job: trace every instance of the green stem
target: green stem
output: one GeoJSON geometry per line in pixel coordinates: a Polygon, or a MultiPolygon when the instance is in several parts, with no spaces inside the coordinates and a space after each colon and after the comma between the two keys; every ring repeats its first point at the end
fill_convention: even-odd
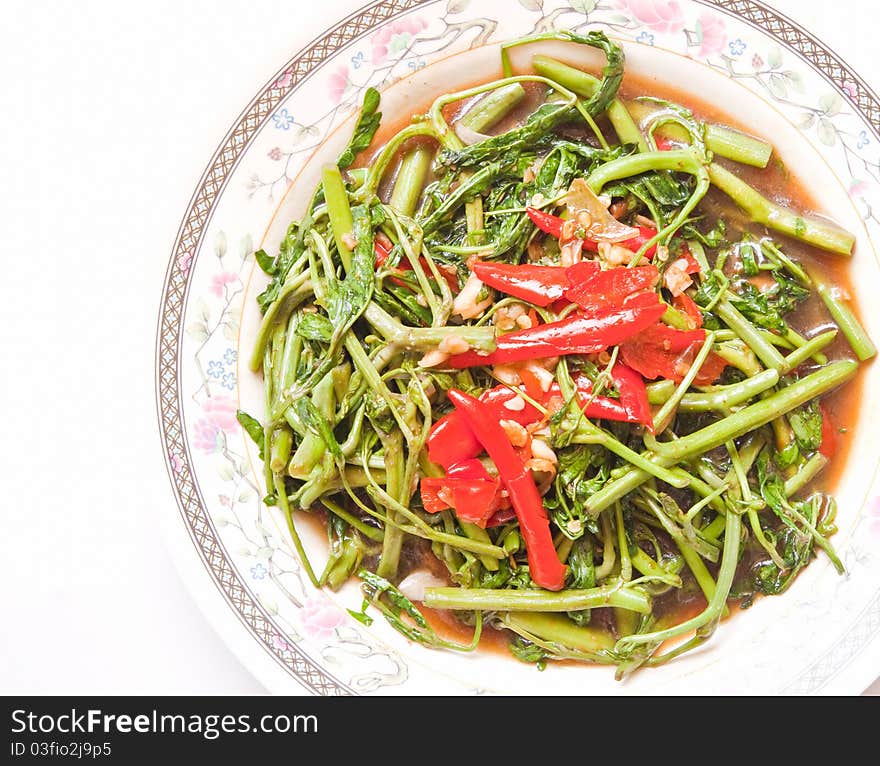
{"type": "Polygon", "coordinates": [[[717,388],[711,391],[698,393],[690,393],[683,396],[678,409],[683,412],[725,411],[750,400],[759,394],[775,386],[779,380],[779,374],[776,370],[768,369],[737,383],[717,388]]]}
{"type": "Polygon", "coordinates": [[[615,651],[626,653],[640,645],[661,643],[666,640],[696,630],[721,617],[735,574],[740,545],[741,519],[736,513],[728,513],[725,518],[724,545],[721,564],[713,595],[704,611],[698,615],[669,629],[628,636],[620,639],[615,646],[615,651]]]}
{"type": "Polygon", "coordinates": [[[604,607],[618,607],[644,614],[650,613],[651,607],[650,599],[644,591],[635,587],[626,587],[619,583],[588,589],[568,590],[557,592],[533,589],[527,590],[471,589],[453,587],[429,588],[425,590],[425,606],[439,609],[530,612],[563,612],[604,607]]]}
{"type": "Polygon", "coordinates": [[[840,328],[859,360],[864,361],[876,355],[876,348],[868,335],[845,300],[838,294],[836,290],[823,283],[817,284],[817,290],[832,317],[840,328]]]}
{"type": "MultiPolygon", "coordinates": [[[[858,366],[855,361],[846,360],[832,363],[766,398],[706,427],[674,441],[656,445],[661,454],[647,455],[651,462],[667,468],[691,456],[705,453],[712,449],[768,423],[777,417],[844,383],[856,373],[858,366]]],[[[586,501],[585,508],[593,518],[610,505],[641,485],[649,478],[649,474],[634,466],[619,478],[606,484],[586,501]]]]}
{"type": "MultiPolygon", "coordinates": [[[[811,357],[816,361],[817,353],[829,345],[837,338],[838,330],[830,330],[814,337],[784,357],[784,365],[781,371],[784,374],[795,369],[802,363],[811,357]]],[[[824,363],[828,363],[826,357],[824,363]]]]}
{"type": "Polygon", "coordinates": [[[811,482],[814,477],[828,464],[828,458],[817,452],[802,464],[796,473],[785,481],[784,488],[787,497],[791,497],[797,493],[811,482]]]}
{"type": "Polygon", "coordinates": [[[354,227],[353,218],[346,188],[340,171],[337,165],[325,165],[322,171],[322,182],[330,223],[337,249],[344,268],[348,271],[351,262],[352,250],[345,242],[346,235],[351,237],[354,227]]]}
{"type": "Polygon", "coordinates": [[[554,645],[592,654],[607,652],[613,648],[614,640],[608,632],[591,626],[578,626],[562,615],[547,613],[510,612],[502,616],[501,621],[507,628],[530,639],[537,638],[555,648],[554,645]]]}
{"type": "Polygon", "coordinates": [[[321,502],[327,510],[345,521],[351,526],[367,538],[376,542],[382,542],[384,535],[383,530],[367,524],[330,499],[322,498],[321,502]]]}
{"type": "Polygon", "coordinates": [[[766,367],[779,371],[786,365],[783,356],[772,343],[768,342],[755,326],[736,309],[725,294],[717,303],[715,307],[715,312],[720,319],[743,340],[766,367]]]}
{"type": "Polygon", "coordinates": [[[669,424],[674,412],[693,382],[711,350],[714,342],[714,333],[710,331],[705,334],[705,339],[701,348],[683,379],[674,393],[663,405],[653,419],[654,433],[662,433],[669,424]]]}
{"type": "Polygon", "coordinates": [[[408,151],[402,160],[395,181],[389,205],[401,214],[410,217],[414,215],[432,163],[434,154],[430,148],[423,144],[419,144],[408,151]]]}
{"type": "Polygon", "coordinates": [[[834,253],[848,256],[852,254],[855,238],[851,233],[819,219],[802,216],[767,199],[732,172],[716,163],[711,163],[708,170],[711,183],[728,195],[755,223],[763,224],[774,230],[834,253]]]}
{"type": "Polygon", "coordinates": [[[506,116],[526,95],[525,90],[519,82],[514,82],[502,86],[487,93],[474,103],[459,120],[462,125],[478,133],[482,132],[490,128],[506,116]]]}

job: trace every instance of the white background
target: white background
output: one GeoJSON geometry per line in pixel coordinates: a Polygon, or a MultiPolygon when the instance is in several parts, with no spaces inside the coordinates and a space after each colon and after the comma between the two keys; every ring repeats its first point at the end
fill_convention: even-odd
{"type": "MultiPolygon", "coordinates": [[[[188,593],[181,578],[197,578],[198,566],[177,573],[162,536],[186,550],[161,454],[154,403],[154,335],[164,274],[178,227],[192,191],[218,143],[248,101],[290,56],[332,23],[364,4],[363,0],[325,0],[300,4],[293,0],[201,0],[0,2],[4,20],[0,37],[0,245],[3,255],[0,310],[2,419],[0,423],[0,594],[0,694],[264,694],[264,689],[214,631],[188,593]]],[[[873,0],[841,0],[836,3],[775,0],[771,3],[836,49],[874,88],[880,90],[874,30],[880,27],[880,9],[873,0]]],[[[235,625],[222,613],[213,622],[227,636],[235,625]]],[[[870,690],[880,695],[880,680],[870,690]]]]}

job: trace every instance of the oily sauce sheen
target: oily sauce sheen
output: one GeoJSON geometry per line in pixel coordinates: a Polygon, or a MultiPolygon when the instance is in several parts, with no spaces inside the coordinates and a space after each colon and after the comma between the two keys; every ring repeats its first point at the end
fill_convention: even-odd
{"type": "MultiPolygon", "coordinates": [[[[772,236],[788,256],[805,266],[807,270],[853,297],[848,258],[828,253],[751,223],[727,196],[713,187],[697,209],[710,224],[720,217],[727,223],[727,239],[733,243],[746,230],[756,237],[772,236]]],[[[719,163],[735,170],[736,174],[771,200],[807,215],[823,216],[822,201],[788,169],[774,152],[766,168],[760,169],[717,158],[719,163]]],[[[838,481],[849,452],[864,380],[864,367],[845,387],[824,397],[822,402],[838,434],[835,456],[808,489],[832,492],[838,481]]],[[[749,134],[748,124],[679,88],[627,72],[617,96],[626,102],[643,94],[658,97],[686,106],[699,120],[732,127],[749,134]]],[[[706,600],[692,579],[681,588],[672,588],[668,594],[655,599],[654,612],[664,623],[675,624],[693,617],[705,608],[706,600]]],[[[818,296],[812,295],[787,318],[794,329],[810,337],[831,326],[831,317],[818,296]]],[[[487,132],[494,134],[506,131],[521,121],[541,103],[547,90],[542,83],[523,82],[526,96],[510,115],[487,132]]],[[[440,635],[467,644],[473,636],[473,627],[461,624],[451,612],[422,608],[427,620],[440,635]]],[[[446,569],[432,554],[428,545],[419,540],[411,545],[401,563],[401,575],[418,568],[428,569],[440,577],[448,577],[446,569]]],[[[371,147],[358,158],[357,165],[367,167],[387,140],[410,122],[410,114],[396,119],[385,117],[371,147]]],[[[485,626],[479,646],[480,650],[499,651],[506,655],[510,634],[485,626]]],[[[433,139],[413,139],[404,145],[386,176],[379,194],[389,195],[393,185],[400,157],[418,140],[433,143],[433,139]]],[[[830,360],[855,357],[841,333],[832,345],[823,350],[830,360]]],[[[445,106],[444,117],[451,124],[469,108],[471,101],[466,100],[445,106]]],[[[746,554],[739,566],[737,579],[760,560],[746,554]]],[[[502,77],[497,69],[470,84],[461,86],[461,90],[502,77]]],[[[617,139],[606,120],[599,123],[611,143],[617,139]]],[[[730,600],[730,614],[740,611],[735,600],[730,600]]],[[[432,97],[415,113],[429,111],[432,97]]]]}

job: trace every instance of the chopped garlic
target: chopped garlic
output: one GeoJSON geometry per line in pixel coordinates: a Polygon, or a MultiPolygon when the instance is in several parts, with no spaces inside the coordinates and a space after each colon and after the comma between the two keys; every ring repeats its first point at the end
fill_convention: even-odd
{"type": "Polygon", "coordinates": [[[500,424],[506,435],[514,447],[524,447],[530,436],[524,426],[513,420],[501,419],[500,424]]]}
{"type": "Polygon", "coordinates": [[[493,369],[494,376],[501,382],[510,385],[518,385],[522,382],[518,373],[515,367],[508,365],[495,365],[493,369]]]}
{"type": "Polygon", "coordinates": [[[517,395],[508,400],[503,403],[503,408],[513,411],[520,411],[524,410],[525,406],[525,402],[523,398],[517,395]]]}
{"type": "Polygon", "coordinates": [[[477,304],[477,298],[484,286],[482,282],[475,274],[471,273],[461,291],[455,298],[453,304],[453,312],[465,319],[477,318],[492,302],[491,295],[477,304]]]}
{"type": "Polygon", "coordinates": [[[694,282],[686,271],[688,265],[688,261],[682,257],[671,263],[664,273],[664,284],[670,291],[675,298],[680,295],[694,282]]]}
{"type": "Polygon", "coordinates": [[[538,438],[533,438],[531,446],[532,452],[534,458],[546,460],[555,464],[558,462],[556,454],[545,440],[538,438]]]}
{"type": "Polygon", "coordinates": [[[357,238],[353,234],[352,232],[344,232],[340,238],[343,244],[351,250],[353,250],[357,246],[358,242],[357,238]]]}
{"type": "Polygon", "coordinates": [[[411,573],[401,581],[398,587],[399,591],[410,600],[416,602],[420,602],[424,601],[426,588],[439,587],[443,587],[448,585],[447,581],[437,577],[432,573],[425,570],[418,570],[411,573]]]}
{"type": "Polygon", "coordinates": [[[464,353],[470,350],[470,344],[457,334],[452,334],[443,338],[438,345],[437,350],[448,355],[464,353]]]}
{"type": "Polygon", "coordinates": [[[418,363],[420,367],[425,368],[436,367],[446,362],[450,355],[437,349],[435,349],[426,353],[418,363]]]}

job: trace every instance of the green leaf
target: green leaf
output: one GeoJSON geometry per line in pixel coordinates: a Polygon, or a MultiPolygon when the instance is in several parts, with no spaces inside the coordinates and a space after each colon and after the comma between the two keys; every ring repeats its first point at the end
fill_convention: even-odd
{"type": "Polygon", "coordinates": [[[843,105],[843,100],[839,93],[832,91],[824,94],[819,100],[819,107],[826,116],[834,116],[841,112],[843,105]]]}
{"type": "Polygon", "coordinates": [[[571,0],[570,5],[571,8],[576,11],[587,15],[594,11],[597,5],[597,0],[571,0]]]}
{"type": "Polygon", "coordinates": [[[543,0],[519,0],[520,5],[529,11],[533,11],[537,12],[543,10],[543,0]]]}
{"type": "Polygon", "coordinates": [[[454,15],[463,12],[468,6],[470,0],[448,0],[446,10],[447,14],[454,15]]]}
{"type": "Polygon", "coordinates": [[[209,334],[206,324],[202,321],[198,321],[192,323],[187,326],[186,331],[188,335],[198,342],[203,342],[208,338],[209,334]]]}
{"type": "Polygon", "coordinates": [[[238,337],[239,327],[238,318],[232,317],[223,323],[223,334],[226,339],[232,341],[236,341],[238,337]]]}
{"type": "Polygon", "coordinates": [[[778,69],[782,63],[782,51],[778,46],[774,46],[769,50],[768,55],[767,62],[770,69],[778,69]]]}
{"type": "Polygon", "coordinates": [[[214,241],[214,252],[217,257],[221,259],[225,256],[227,249],[227,238],[225,233],[221,230],[216,234],[214,241]]]}
{"type": "Polygon", "coordinates": [[[365,92],[361,111],[351,139],[348,146],[340,156],[337,163],[340,169],[348,168],[355,160],[356,156],[370,145],[381,121],[382,114],[377,111],[380,101],[380,96],[377,90],[369,86],[365,92]]]}
{"type": "Polygon", "coordinates": [[[811,128],[816,120],[816,116],[814,112],[810,111],[804,111],[797,122],[798,127],[804,130],[811,128]]]}
{"type": "Polygon", "coordinates": [[[782,73],[790,87],[792,87],[797,93],[804,93],[805,89],[801,75],[797,72],[792,70],[787,70],[782,72],[782,73]]]}
{"type": "Polygon", "coordinates": [[[822,441],[822,416],[819,410],[817,401],[813,400],[808,404],[789,413],[789,421],[798,444],[802,451],[806,453],[812,452],[818,449],[822,441]]]}
{"type": "Polygon", "coordinates": [[[263,427],[258,420],[251,416],[243,410],[237,410],[236,415],[238,422],[258,447],[260,451],[260,459],[263,459],[263,451],[265,439],[265,435],[263,427]]]}
{"type": "Polygon", "coordinates": [[[832,146],[836,144],[837,138],[837,134],[832,122],[826,117],[822,117],[818,119],[817,130],[817,134],[820,141],[827,146],[832,146]]]}
{"type": "Polygon", "coordinates": [[[777,72],[772,72],[769,77],[769,87],[772,94],[778,99],[785,99],[788,95],[787,83],[786,78],[777,72]]]}
{"type": "Polygon", "coordinates": [[[331,340],[333,332],[333,326],[329,319],[322,314],[314,313],[303,313],[298,322],[295,329],[296,334],[307,340],[319,341],[328,344],[331,340]]]}
{"type": "Polygon", "coordinates": [[[241,260],[246,260],[253,252],[253,240],[251,234],[247,234],[241,239],[239,252],[241,260]]]}
{"type": "Polygon", "coordinates": [[[271,258],[262,248],[254,253],[255,259],[261,270],[267,275],[272,276],[275,274],[277,267],[274,258],[271,258]]]}
{"type": "Polygon", "coordinates": [[[343,459],[342,451],[333,433],[331,425],[318,409],[309,397],[304,396],[295,401],[293,406],[300,421],[310,430],[319,436],[335,459],[339,460],[343,459]]]}

